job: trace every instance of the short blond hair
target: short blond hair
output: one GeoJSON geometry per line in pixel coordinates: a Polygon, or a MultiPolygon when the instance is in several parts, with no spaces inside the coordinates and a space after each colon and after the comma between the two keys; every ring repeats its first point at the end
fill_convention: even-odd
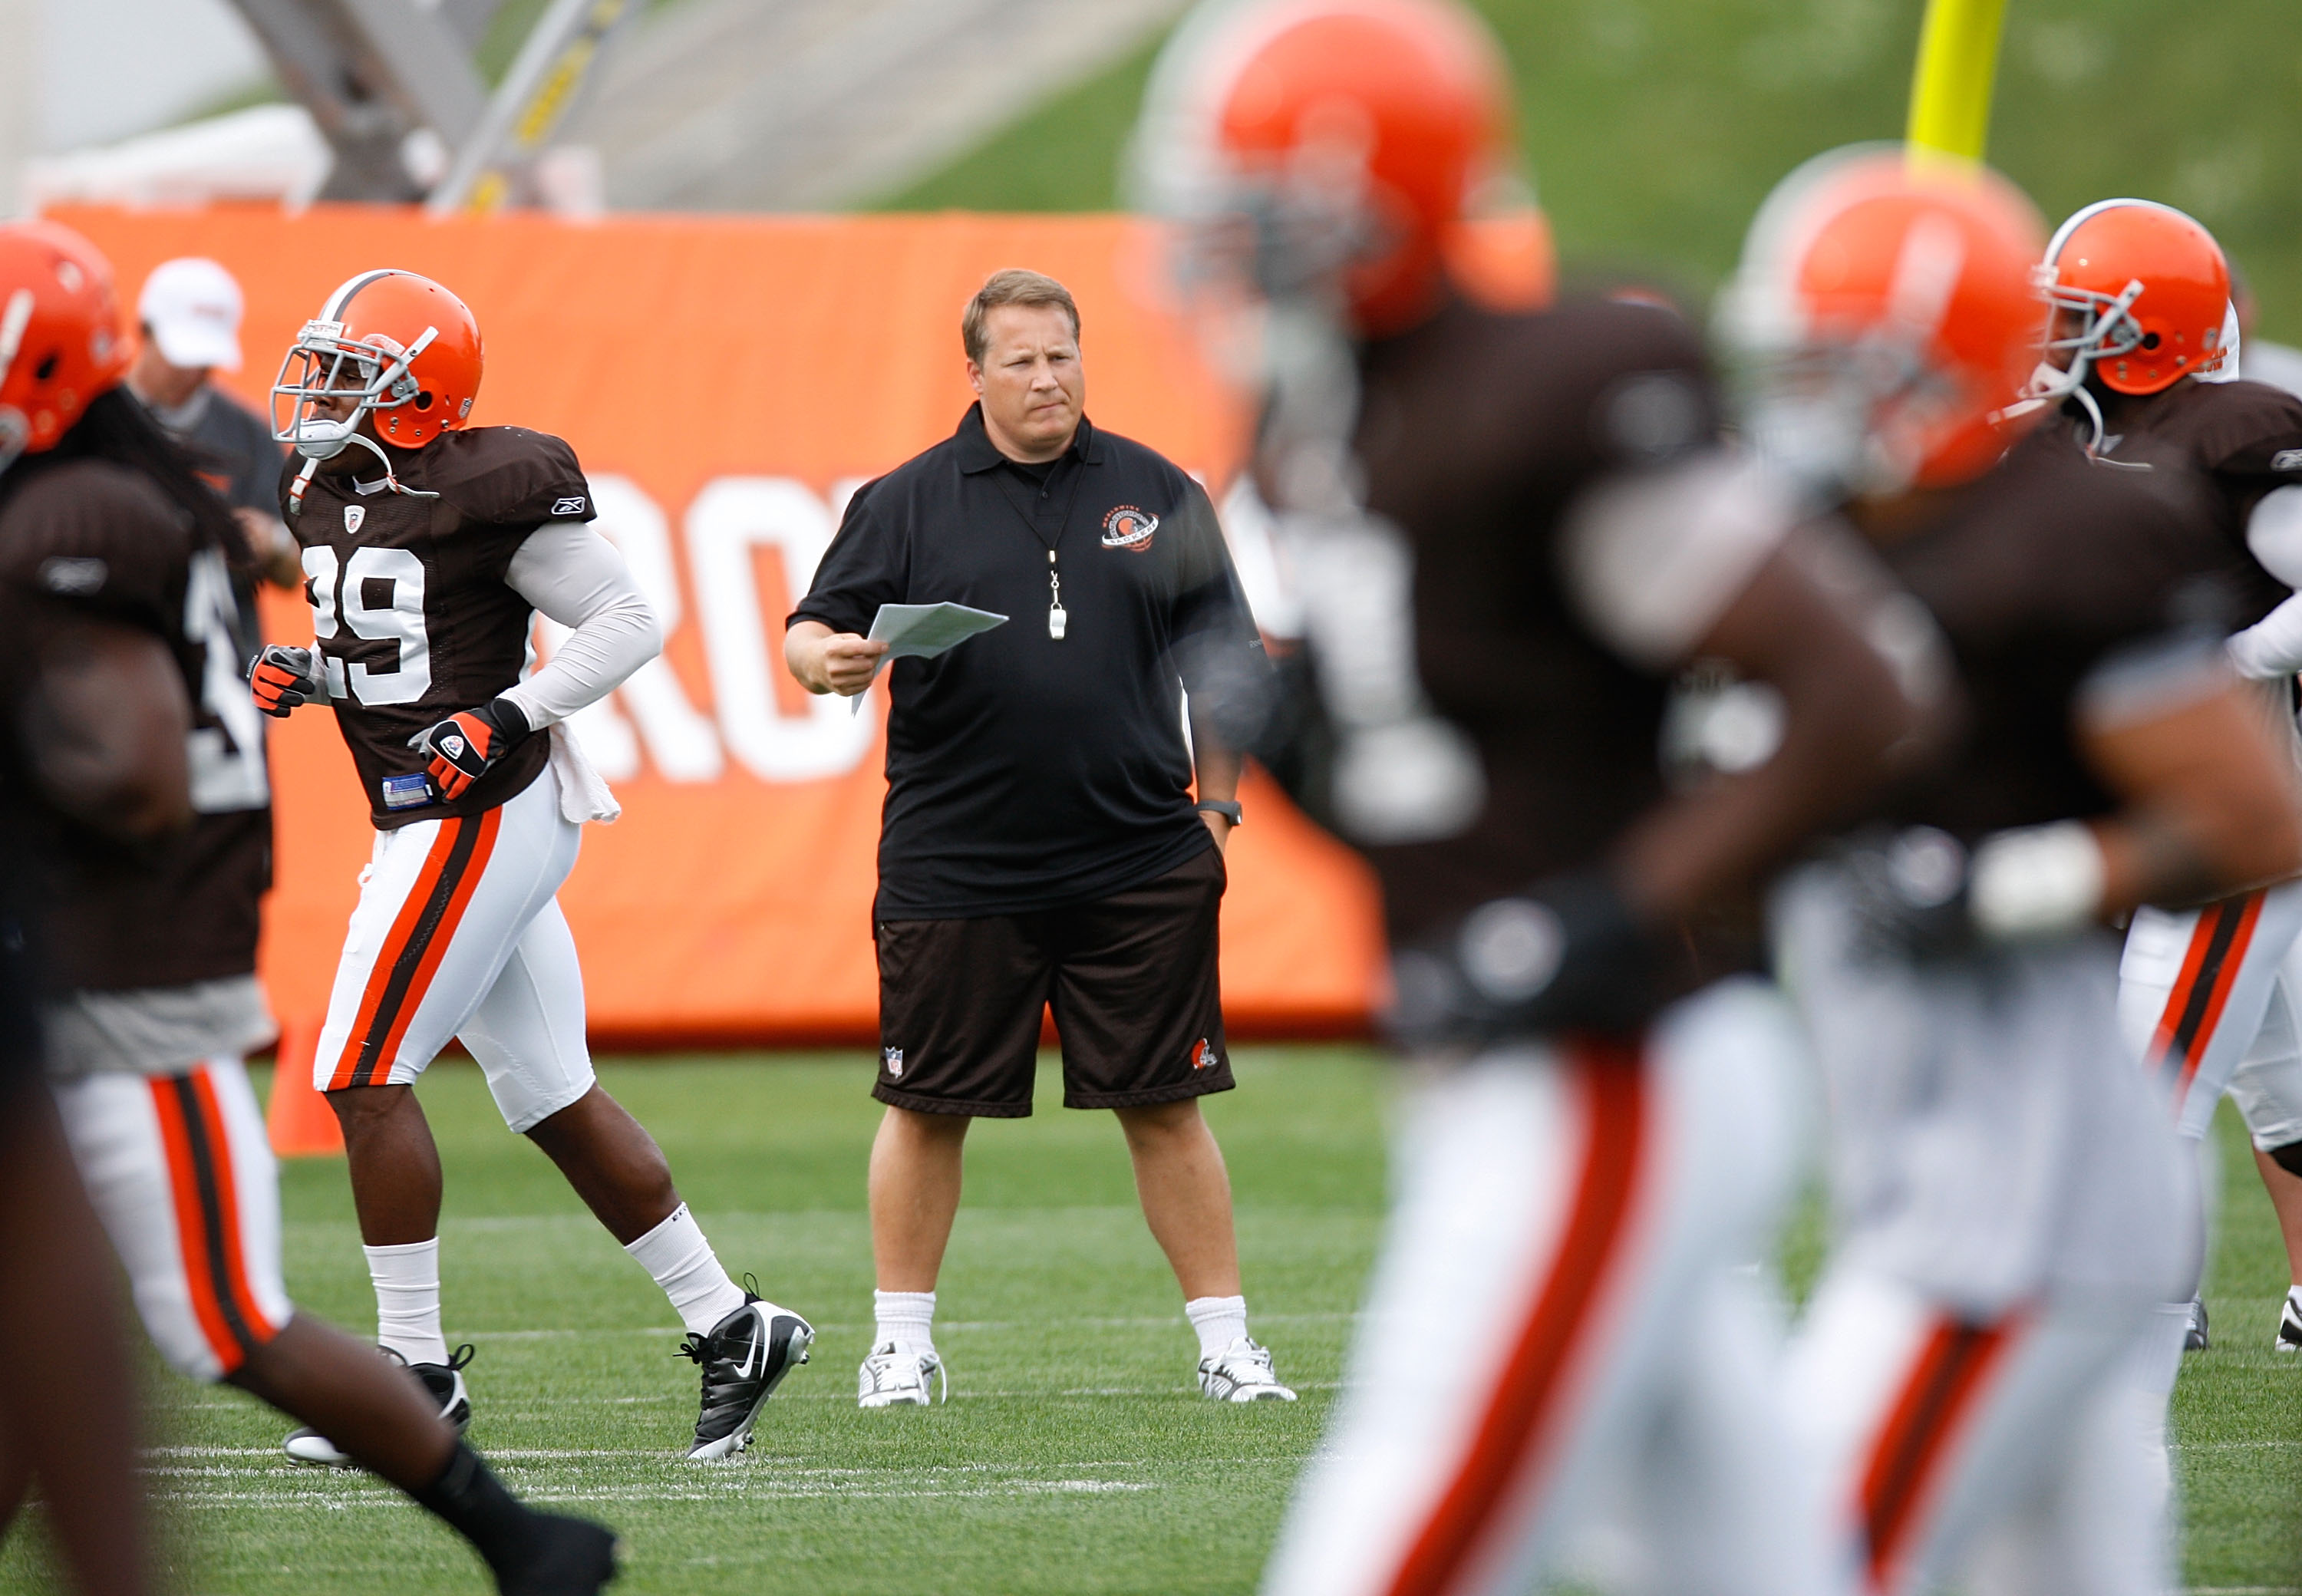
{"type": "Polygon", "coordinates": [[[1070,290],[1054,278],[1027,269],[1007,268],[994,273],[966,305],[962,322],[962,342],[968,358],[979,365],[987,348],[987,315],[992,309],[1008,306],[1037,307],[1059,306],[1070,319],[1074,341],[1080,336],[1080,316],[1070,290]]]}

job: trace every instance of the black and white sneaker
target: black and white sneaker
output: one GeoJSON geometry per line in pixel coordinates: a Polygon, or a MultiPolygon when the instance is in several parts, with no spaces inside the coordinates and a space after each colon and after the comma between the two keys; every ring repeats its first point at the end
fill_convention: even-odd
{"type": "Polygon", "coordinates": [[[721,1319],[707,1336],[690,1332],[677,1352],[701,1365],[701,1407],[688,1462],[724,1460],[746,1448],[761,1407],[794,1366],[808,1362],[814,1330],[803,1318],[746,1290],[744,1305],[721,1319]]]}
{"type": "MultiPolygon", "coordinates": [[[[462,1373],[475,1357],[475,1347],[467,1342],[456,1349],[446,1365],[422,1363],[409,1365],[402,1356],[388,1347],[377,1348],[385,1357],[408,1369],[424,1386],[439,1406],[441,1416],[453,1425],[459,1437],[468,1429],[472,1410],[462,1373]]],[[[307,1426],[292,1431],[283,1442],[286,1454],[293,1460],[312,1465],[341,1467],[357,1466],[353,1459],[316,1430],[307,1426]]]]}
{"type": "Polygon", "coordinates": [[[2183,1349],[2187,1353],[2212,1349],[2207,1314],[2201,1298],[2194,1298],[2189,1309],[2189,1319],[2186,1331],[2183,1349]]]}
{"type": "Polygon", "coordinates": [[[2302,1302],[2298,1302],[2296,1292],[2290,1291],[2284,1301],[2280,1322],[2273,1344],[2273,1351],[2288,1355],[2302,1354],[2302,1302]]]}
{"type": "Polygon", "coordinates": [[[1276,1378],[1271,1352],[1247,1335],[1236,1338],[1222,1354],[1201,1358],[1197,1370],[1201,1393],[1209,1400],[1230,1403],[1244,1403],[1269,1400],[1290,1402],[1297,1401],[1297,1394],[1276,1378]]]}

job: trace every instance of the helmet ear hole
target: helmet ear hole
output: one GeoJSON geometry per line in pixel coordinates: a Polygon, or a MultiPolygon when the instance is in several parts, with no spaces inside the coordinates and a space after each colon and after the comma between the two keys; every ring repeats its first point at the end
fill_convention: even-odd
{"type": "Polygon", "coordinates": [[[415,407],[419,411],[429,411],[433,402],[433,395],[428,389],[417,392],[414,401],[415,407]]]}
{"type": "Polygon", "coordinates": [[[2161,335],[2154,331],[2146,333],[2140,341],[2140,347],[2147,350],[2154,350],[2158,348],[2161,342],[2161,335]]]}
{"type": "Polygon", "coordinates": [[[45,382],[54,378],[60,364],[60,352],[52,351],[40,360],[34,369],[35,380],[45,382]]]}

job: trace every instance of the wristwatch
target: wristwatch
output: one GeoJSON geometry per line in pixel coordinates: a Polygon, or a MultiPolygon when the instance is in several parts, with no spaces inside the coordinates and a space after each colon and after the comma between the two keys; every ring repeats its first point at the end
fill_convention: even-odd
{"type": "Polygon", "coordinates": [[[1205,800],[1195,803],[1195,810],[1215,813],[1224,818],[1234,828],[1243,823],[1243,816],[1241,805],[1236,802],[1205,800]]]}

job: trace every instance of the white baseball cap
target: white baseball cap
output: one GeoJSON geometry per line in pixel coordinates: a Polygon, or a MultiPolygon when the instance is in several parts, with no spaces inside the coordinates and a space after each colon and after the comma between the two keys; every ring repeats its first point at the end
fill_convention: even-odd
{"type": "Polygon", "coordinates": [[[244,306],[242,292],[231,273],[220,264],[206,257],[181,257],[163,263],[147,278],[138,303],[139,321],[147,326],[162,356],[172,365],[188,368],[215,367],[237,372],[243,362],[238,335],[244,306]]]}

